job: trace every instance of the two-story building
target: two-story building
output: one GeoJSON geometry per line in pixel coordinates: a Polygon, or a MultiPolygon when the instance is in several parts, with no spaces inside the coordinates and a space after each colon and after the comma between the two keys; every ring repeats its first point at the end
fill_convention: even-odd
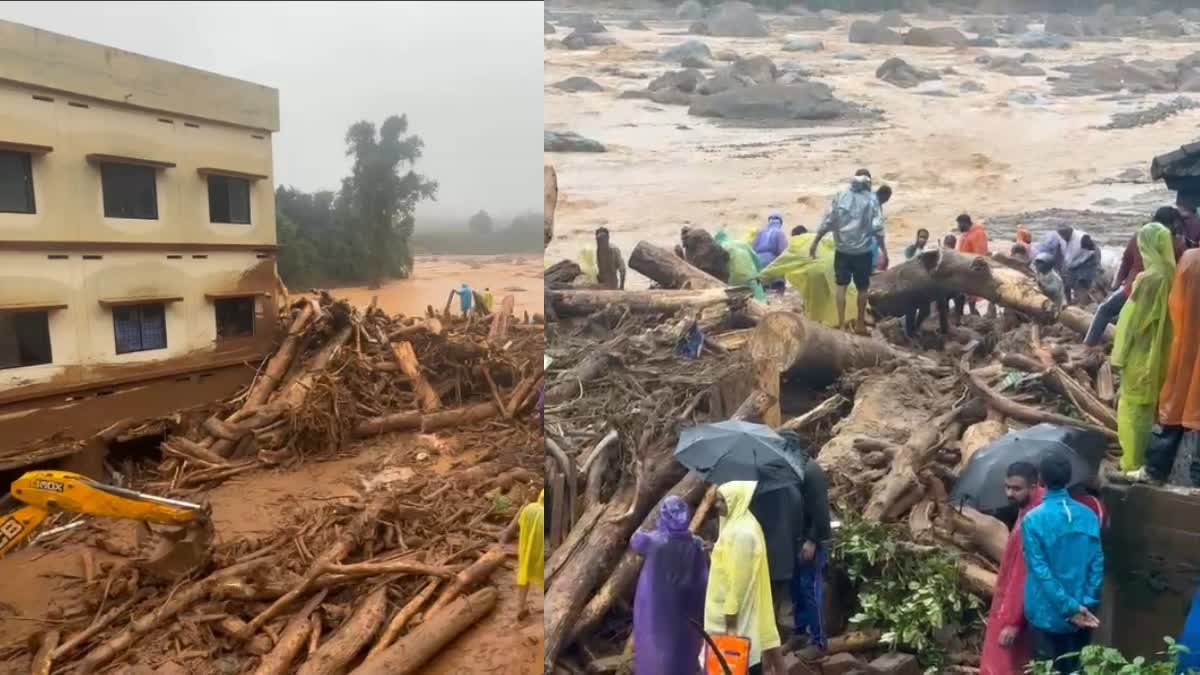
{"type": "Polygon", "coordinates": [[[276,273],[276,238],[272,172],[272,133],[279,130],[278,93],[275,89],[0,20],[0,471],[53,457],[52,440],[84,438],[122,419],[151,417],[230,395],[250,380],[275,339],[283,290],[276,273]]]}

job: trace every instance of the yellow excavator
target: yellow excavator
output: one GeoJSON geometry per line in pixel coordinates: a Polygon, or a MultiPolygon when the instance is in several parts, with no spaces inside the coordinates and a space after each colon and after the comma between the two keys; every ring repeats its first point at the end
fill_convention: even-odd
{"type": "Polygon", "coordinates": [[[136,561],[139,566],[162,578],[179,578],[206,564],[210,560],[213,531],[209,508],[200,505],[156,496],[101,483],[79,474],[61,471],[40,470],[26,473],[12,483],[10,495],[0,502],[0,558],[4,557],[29,537],[52,513],[63,512],[137,520],[151,533],[152,539],[139,538],[145,554],[136,561]],[[10,513],[10,504],[13,499],[25,505],[10,513]],[[166,527],[150,529],[150,523],[166,527]]]}

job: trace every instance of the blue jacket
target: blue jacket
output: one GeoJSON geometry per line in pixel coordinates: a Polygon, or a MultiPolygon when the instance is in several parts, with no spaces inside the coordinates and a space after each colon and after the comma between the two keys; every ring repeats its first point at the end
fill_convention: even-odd
{"type": "Polygon", "coordinates": [[[1042,504],[1029,512],[1021,526],[1027,577],[1024,595],[1026,620],[1034,627],[1051,633],[1068,633],[1077,630],[1068,620],[1083,606],[1093,610],[1098,608],[1103,577],[1103,555],[1101,547],[1099,519],[1092,511],[1069,496],[1065,489],[1047,492],[1042,504]]]}

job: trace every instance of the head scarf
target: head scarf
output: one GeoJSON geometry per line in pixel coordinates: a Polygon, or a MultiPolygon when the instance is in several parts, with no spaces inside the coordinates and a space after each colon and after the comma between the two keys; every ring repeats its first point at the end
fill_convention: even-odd
{"type": "Polygon", "coordinates": [[[1027,228],[1023,225],[1018,225],[1016,233],[1016,241],[1027,246],[1032,245],[1032,239],[1031,234],[1027,228]]]}
{"type": "Polygon", "coordinates": [[[689,534],[690,517],[689,508],[685,500],[675,495],[668,495],[663,501],[660,507],[657,529],[669,535],[689,534]]]}
{"type": "Polygon", "coordinates": [[[1171,343],[1171,324],[1168,312],[1168,301],[1175,272],[1175,263],[1172,235],[1166,227],[1156,222],[1151,222],[1142,227],[1137,233],[1137,244],[1143,259],[1144,271],[1135,279],[1130,297],[1120,314],[1112,356],[1112,364],[1121,368],[1121,397],[1133,403],[1155,404],[1164,379],[1167,359],[1171,343]]]}
{"type": "Polygon", "coordinates": [[[1172,342],[1166,379],[1160,394],[1159,412],[1161,425],[1185,426],[1192,430],[1200,430],[1200,249],[1193,249],[1185,252],[1179,260],[1176,275],[1169,295],[1169,309],[1173,335],[1177,337],[1172,342]]]}
{"type": "Polygon", "coordinates": [[[721,485],[718,489],[726,504],[727,516],[723,519],[721,529],[724,530],[727,525],[748,517],[753,518],[749,511],[750,503],[757,488],[757,481],[732,481],[721,485]]]}
{"type": "Polygon", "coordinates": [[[781,214],[774,212],[769,215],[768,220],[768,227],[782,227],[783,221],[781,214]]]}

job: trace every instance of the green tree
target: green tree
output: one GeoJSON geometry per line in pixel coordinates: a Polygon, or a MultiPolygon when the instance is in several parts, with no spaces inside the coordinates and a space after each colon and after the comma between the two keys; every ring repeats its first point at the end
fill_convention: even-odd
{"type": "Polygon", "coordinates": [[[388,117],[378,129],[372,122],[361,121],[351,125],[346,134],[347,156],[354,158],[351,174],[343,182],[335,212],[345,225],[355,222],[358,236],[353,238],[353,246],[363,246],[371,288],[379,287],[388,275],[404,277],[411,273],[412,258],[408,248],[408,240],[414,225],[414,209],[421,200],[436,198],[437,183],[411,169],[422,155],[423,141],[418,135],[409,135],[406,115],[388,117]],[[410,169],[404,174],[399,173],[404,165],[410,169]]]}
{"type": "Polygon", "coordinates": [[[468,224],[469,229],[475,234],[484,235],[490,234],[493,230],[494,224],[492,218],[485,210],[480,210],[469,219],[468,224]]]}

